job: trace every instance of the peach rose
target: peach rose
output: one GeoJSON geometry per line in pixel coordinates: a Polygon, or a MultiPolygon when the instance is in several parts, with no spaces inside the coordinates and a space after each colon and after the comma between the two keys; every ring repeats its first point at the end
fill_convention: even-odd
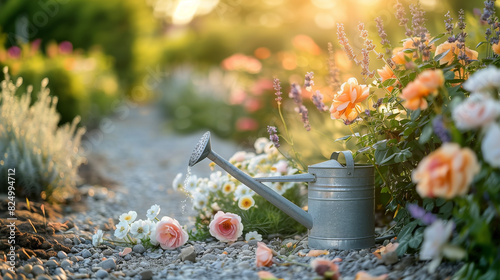
{"type": "Polygon", "coordinates": [[[279,279],[270,272],[268,271],[258,271],[257,274],[260,280],[277,280],[279,279]]]}
{"type": "Polygon", "coordinates": [[[500,55],[500,42],[492,45],[492,49],[495,54],[500,55]]]}
{"type": "Polygon", "coordinates": [[[427,108],[428,104],[425,98],[430,94],[434,94],[437,93],[437,89],[444,84],[444,78],[443,74],[441,70],[427,70],[419,74],[415,80],[407,84],[407,85],[402,91],[401,98],[405,100],[404,106],[409,109],[414,110],[421,109],[423,110],[427,108]]]}
{"type": "Polygon", "coordinates": [[[426,156],[419,164],[413,172],[412,176],[413,182],[417,183],[417,191],[421,197],[438,197],[450,199],[458,195],[462,195],[468,192],[469,185],[472,181],[474,176],[479,172],[479,166],[476,156],[472,150],[468,148],[461,148],[457,143],[445,143],[438,149],[426,156]]]}
{"type": "Polygon", "coordinates": [[[157,223],[156,227],[155,236],[156,240],[160,245],[164,249],[174,249],[183,245],[186,243],[189,237],[187,233],[181,226],[177,220],[169,217],[164,217],[157,223]]]}
{"type": "Polygon", "coordinates": [[[355,280],[384,280],[388,278],[388,276],[387,274],[383,274],[379,276],[373,276],[368,273],[364,271],[361,271],[357,273],[355,277],[355,280]]]}
{"type": "Polygon", "coordinates": [[[272,265],[273,263],[273,259],[272,261],[273,255],[273,251],[269,248],[262,242],[258,242],[257,245],[258,246],[256,250],[256,266],[259,267],[267,266],[268,267],[272,265]]]}
{"type": "Polygon", "coordinates": [[[469,98],[454,108],[452,115],[454,121],[457,128],[461,130],[465,130],[474,129],[486,126],[493,122],[500,115],[500,107],[499,103],[488,95],[478,94],[472,94],[469,98]]]}
{"type": "MultiPolygon", "coordinates": [[[[460,52],[460,50],[457,46],[457,41],[451,43],[447,41],[437,47],[435,52],[435,56],[436,56],[449,50],[450,50],[445,56],[440,59],[440,64],[447,64],[453,62],[460,52]]],[[[478,56],[478,52],[471,50],[470,49],[466,47],[465,49],[465,53],[468,57],[469,59],[473,60],[477,60],[478,56]]],[[[463,61],[460,62],[463,63],[463,61]]]]}
{"type": "Polygon", "coordinates": [[[369,87],[365,85],[359,85],[357,80],[354,78],[349,78],[348,81],[342,84],[340,89],[334,97],[333,102],[330,109],[331,117],[333,119],[342,119],[352,121],[357,118],[358,114],[362,110],[359,103],[365,100],[369,95],[369,87]]]}
{"type": "MultiPolygon", "coordinates": [[[[392,69],[387,65],[386,65],[382,68],[377,70],[377,71],[381,78],[381,82],[383,82],[389,79],[396,79],[396,77],[392,69]]],[[[390,91],[395,87],[391,86],[397,83],[397,81],[396,80],[393,84],[387,87],[387,90],[390,91]]]]}
{"type": "Polygon", "coordinates": [[[221,211],[218,211],[213,218],[209,225],[209,233],[220,241],[227,242],[236,241],[242,234],[243,228],[243,224],[241,223],[241,219],[238,215],[231,213],[225,213],[221,211]]]}
{"type": "Polygon", "coordinates": [[[312,268],[318,275],[323,276],[327,276],[331,277],[327,279],[330,279],[335,280],[339,279],[340,275],[338,266],[334,261],[322,258],[316,258],[311,261],[311,266],[312,268]]]}

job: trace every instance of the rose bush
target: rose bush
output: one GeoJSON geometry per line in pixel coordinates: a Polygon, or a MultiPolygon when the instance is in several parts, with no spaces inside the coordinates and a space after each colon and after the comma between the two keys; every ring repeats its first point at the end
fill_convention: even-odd
{"type": "MultiPolygon", "coordinates": [[[[425,26],[424,11],[417,5],[410,6],[412,21],[405,17],[405,7],[398,2],[396,15],[407,36],[401,47],[392,48],[385,32],[382,20],[377,19],[377,26],[385,53],[376,49],[363,24],[359,24],[360,38],[363,43],[361,54],[356,54],[341,23],[337,26],[339,42],[349,59],[361,68],[362,84],[351,78],[334,91],[331,108],[331,119],[342,119],[352,133],[335,140],[354,147],[355,161],[375,164],[377,189],[386,200],[386,210],[393,215],[399,244],[396,250],[399,254],[420,251],[420,260],[430,260],[429,270],[435,270],[443,258],[464,261],[464,265],[456,274],[457,279],[495,279],[500,277],[500,143],[499,101],[500,97],[500,68],[499,46],[500,24],[495,16],[494,1],[487,0],[481,18],[482,25],[475,25],[477,34],[483,28],[485,41],[469,43],[466,28],[465,11],[458,11],[458,21],[454,23],[450,12],[445,15],[445,33],[431,36],[425,26]],[[376,71],[370,68],[370,52],[385,65],[376,71]]],[[[313,93],[311,100],[320,112],[324,112],[323,94],[315,90],[311,72],[305,75],[304,89],[313,93]]],[[[289,146],[294,146],[283,119],[281,127],[269,131],[275,144],[281,139],[286,139],[289,146]]],[[[301,100],[302,112],[308,112],[303,98],[296,94],[304,91],[295,83],[289,91],[294,100],[301,100]]],[[[307,114],[301,114],[307,131],[315,131],[307,114]]],[[[293,149],[291,154],[300,166],[302,160],[293,149]]],[[[281,88],[277,82],[276,95],[281,99],[281,88]]],[[[324,135],[325,131],[316,131],[324,135]]]]}

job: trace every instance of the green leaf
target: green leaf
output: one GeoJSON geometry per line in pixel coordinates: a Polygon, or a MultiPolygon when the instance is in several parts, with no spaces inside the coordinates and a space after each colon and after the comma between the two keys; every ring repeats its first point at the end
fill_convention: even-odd
{"type": "Polygon", "coordinates": [[[422,145],[428,142],[431,137],[433,133],[433,131],[432,124],[429,124],[425,126],[419,138],[419,143],[422,145]]]}
{"type": "Polygon", "coordinates": [[[382,86],[384,87],[388,87],[392,85],[396,82],[396,79],[392,78],[390,79],[388,79],[383,82],[382,81],[382,86]]]}
{"type": "Polygon", "coordinates": [[[425,228],[421,227],[417,229],[413,235],[414,236],[410,239],[408,243],[410,248],[417,249],[418,249],[423,240],[423,235],[424,229],[425,228]]]}
{"type": "Polygon", "coordinates": [[[402,50],[403,53],[412,53],[416,51],[416,49],[414,48],[410,48],[402,50]]]}
{"type": "Polygon", "coordinates": [[[414,121],[420,116],[421,110],[419,109],[416,110],[411,112],[411,120],[414,121]]]}
{"type": "Polygon", "coordinates": [[[479,42],[476,46],[475,48],[477,49],[478,48],[482,45],[488,43],[485,41],[481,41],[483,42],[479,42]]]}
{"type": "Polygon", "coordinates": [[[434,61],[436,61],[436,62],[440,60],[448,54],[451,50],[451,49],[448,50],[435,56],[434,57],[434,61]]]}
{"type": "Polygon", "coordinates": [[[432,44],[441,38],[446,34],[444,33],[440,33],[442,34],[439,34],[431,39],[428,45],[431,45],[432,44]]]}

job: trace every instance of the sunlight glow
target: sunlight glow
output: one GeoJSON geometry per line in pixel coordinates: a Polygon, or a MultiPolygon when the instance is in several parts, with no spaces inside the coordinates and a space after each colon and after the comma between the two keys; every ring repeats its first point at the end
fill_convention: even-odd
{"type": "Polygon", "coordinates": [[[200,3],[200,0],[180,0],[173,14],[172,21],[173,23],[177,25],[181,25],[189,23],[193,18],[197,10],[200,3]]]}

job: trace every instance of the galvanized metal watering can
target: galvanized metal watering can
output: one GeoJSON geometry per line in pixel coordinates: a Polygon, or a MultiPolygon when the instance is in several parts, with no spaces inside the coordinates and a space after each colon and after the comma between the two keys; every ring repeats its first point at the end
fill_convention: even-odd
{"type": "Polygon", "coordinates": [[[245,185],[250,188],[291,217],[309,229],[308,246],[312,248],[323,249],[358,249],[371,247],[375,244],[374,227],[374,167],[370,165],[355,165],[350,151],[343,151],[346,161],[345,167],[337,161],[340,152],[333,153],[330,160],[309,166],[308,173],[288,176],[253,178],[246,174],[211,150],[210,139],[210,133],[206,132],[202,137],[195,148],[189,162],[190,167],[207,157],[245,185]],[[309,182],[308,193],[308,213],[260,182],[309,182]]]}

